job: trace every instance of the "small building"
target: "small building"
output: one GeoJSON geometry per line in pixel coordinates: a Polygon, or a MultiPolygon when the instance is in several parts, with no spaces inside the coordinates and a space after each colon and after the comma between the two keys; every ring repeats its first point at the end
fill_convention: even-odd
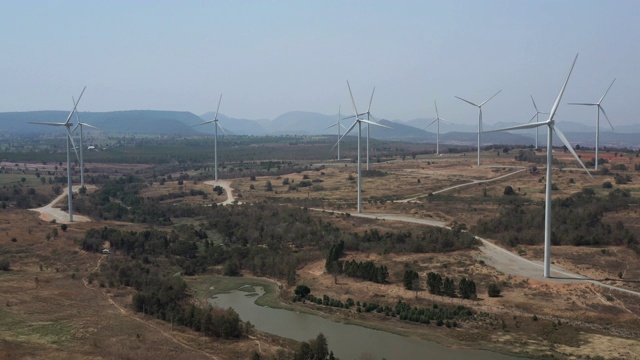
{"type": "Polygon", "coordinates": [[[110,254],[110,250],[108,249],[103,249],[102,252],[102,254],[110,254]]]}

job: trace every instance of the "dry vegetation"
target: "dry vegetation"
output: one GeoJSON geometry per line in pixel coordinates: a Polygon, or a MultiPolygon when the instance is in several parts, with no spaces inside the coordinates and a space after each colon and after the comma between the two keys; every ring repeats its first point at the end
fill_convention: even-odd
{"type": "MultiPolygon", "coordinates": [[[[460,346],[479,347],[539,356],[582,358],[598,355],[608,359],[627,359],[640,358],[640,302],[638,298],[584,283],[539,281],[505,274],[478,261],[479,250],[465,250],[446,254],[390,254],[348,253],[345,259],[374,260],[389,267],[390,284],[381,285],[340,276],[336,279],[324,271],[324,260],[307,264],[298,271],[299,282],[308,285],[316,296],[326,295],[343,300],[349,297],[392,304],[401,299],[413,304],[436,302],[471,306],[484,316],[455,330],[417,325],[340,310],[329,310],[339,318],[375,322],[375,326],[460,346]],[[479,299],[473,302],[430,295],[425,291],[413,292],[402,288],[402,273],[407,265],[418,270],[422,278],[431,270],[458,279],[463,276],[474,278],[478,286],[479,299]],[[493,282],[501,284],[503,297],[486,297],[487,286],[493,282]]],[[[197,358],[234,359],[259,349],[262,354],[274,355],[278,349],[291,347],[286,341],[258,333],[254,339],[232,341],[205,339],[193,332],[135,313],[129,309],[131,290],[101,288],[97,283],[89,284],[85,280],[96,268],[102,256],[79,251],[78,240],[88,228],[108,226],[123,229],[142,229],[141,225],[101,222],[72,224],[66,232],[60,231],[60,225],[43,222],[32,211],[4,210],[0,212],[0,256],[10,257],[12,270],[0,274],[0,358],[158,358],[193,359],[197,358]],[[58,238],[45,239],[54,227],[58,229],[58,238]]],[[[519,196],[538,201],[544,200],[544,170],[540,165],[537,173],[526,171],[498,181],[471,185],[445,192],[438,196],[455,196],[457,201],[440,201],[426,195],[450,186],[500,176],[516,170],[513,166],[533,165],[513,161],[513,155],[503,155],[485,160],[483,167],[470,166],[473,156],[452,155],[372,164],[383,176],[363,178],[364,210],[370,213],[394,213],[449,222],[455,220],[472,226],[481,218],[495,215],[501,204],[483,199],[503,196],[504,186],[511,185],[519,196]],[[408,203],[394,201],[423,196],[408,203]]],[[[233,179],[231,184],[244,202],[266,201],[347,211],[355,211],[356,175],[354,163],[338,163],[319,169],[278,176],[258,176],[254,181],[246,177],[233,179]],[[274,191],[264,191],[267,180],[271,182],[274,191]],[[312,186],[290,188],[309,180],[312,186]]],[[[554,261],[568,270],[636,290],[640,287],[640,269],[637,253],[622,247],[599,248],[566,246],[553,248],[554,261]]],[[[563,197],[590,187],[601,194],[603,181],[615,183],[613,175],[595,175],[592,180],[581,171],[572,169],[554,169],[555,197],[563,197]]],[[[174,200],[204,203],[219,202],[227,197],[215,195],[210,185],[185,180],[181,189],[174,180],[161,185],[155,183],[143,191],[146,197],[193,189],[205,191],[210,197],[190,196],[174,200]]],[[[318,212],[339,226],[358,232],[375,228],[390,230],[420,230],[418,225],[351,218],[318,212]]],[[[614,157],[612,153],[600,153],[611,163],[625,164],[633,182],[615,187],[630,189],[632,196],[639,196],[634,166],[640,161],[635,157],[614,157]]],[[[638,209],[628,209],[623,212],[606,214],[605,223],[621,220],[639,237],[638,209]]],[[[511,250],[527,258],[541,260],[541,246],[520,246],[511,250]]],[[[575,168],[570,155],[557,150],[553,156],[575,168]]],[[[130,168],[109,165],[109,171],[127,172],[130,168]]],[[[282,292],[282,301],[289,301],[292,287],[282,292]]],[[[594,154],[579,152],[583,159],[590,159],[594,154]]]]}

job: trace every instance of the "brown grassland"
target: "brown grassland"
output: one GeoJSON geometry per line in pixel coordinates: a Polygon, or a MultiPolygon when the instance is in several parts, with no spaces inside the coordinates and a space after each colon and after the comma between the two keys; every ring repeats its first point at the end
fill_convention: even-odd
{"type": "MultiPolygon", "coordinates": [[[[640,359],[640,298],[584,282],[551,280],[506,273],[480,261],[481,250],[464,250],[443,254],[401,254],[347,253],[345,259],[372,260],[389,267],[390,283],[383,285],[325,273],[323,258],[298,268],[298,284],[307,284],[316,296],[327,295],[344,301],[347,297],[390,304],[402,300],[415,305],[437,303],[469,306],[484,315],[455,329],[413,324],[380,316],[290,302],[293,288],[281,285],[280,300],[287,306],[346,321],[437,341],[451,346],[481,348],[538,357],[575,358],[640,359]],[[434,296],[425,291],[407,291],[402,286],[403,270],[407,264],[419,269],[421,276],[432,270],[454,278],[472,277],[478,285],[478,299],[474,301],[434,296]],[[490,298],[486,294],[489,283],[501,284],[502,297],[490,298]]],[[[133,290],[125,288],[108,288],[87,280],[109,257],[80,251],[79,242],[87,229],[108,226],[126,230],[143,229],[144,225],[101,221],[71,224],[64,233],[59,225],[41,221],[36,213],[24,210],[1,210],[0,215],[0,248],[11,260],[11,271],[0,272],[0,358],[69,359],[77,358],[186,359],[210,358],[217,359],[248,358],[254,351],[273,357],[279,349],[292,349],[293,342],[256,331],[251,338],[234,341],[204,338],[196,333],[134,312],[129,306],[133,290]],[[58,236],[47,239],[54,227],[59,230],[58,236]]],[[[458,201],[432,202],[427,195],[452,186],[505,175],[532,164],[513,161],[513,156],[493,153],[484,159],[482,167],[469,165],[475,161],[474,155],[423,156],[413,159],[371,164],[385,175],[363,178],[363,206],[366,213],[394,214],[449,223],[456,221],[472,227],[479,219],[496,215],[500,204],[482,201],[483,197],[503,196],[505,185],[511,185],[520,197],[544,201],[544,168],[535,173],[524,171],[493,182],[478,183],[442,192],[441,196],[454,196],[458,201]],[[394,202],[410,198],[417,198],[408,202],[394,202]]],[[[249,203],[262,201],[351,212],[355,211],[356,178],[354,163],[329,163],[325,168],[278,176],[259,176],[253,181],[247,177],[230,179],[238,200],[249,203]],[[294,185],[311,180],[312,186],[291,190],[284,178],[294,185]],[[264,191],[267,180],[273,185],[273,192],[264,191]]],[[[564,269],[640,292],[640,258],[632,250],[622,247],[601,248],[558,246],[553,248],[553,261],[564,269]]],[[[601,193],[604,181],[614,182],[613,175],[594,175],[593,180],[578,169],[554,169],[555,197],[568,196],[588,186],[601,193]]],[[[347,217],[326,212],[316,214],[349,231],[362,232],[373,228],[419,232],[423,225],[347,217]]],[[[608,214],[604,221],[611,223],[621,219],[639,237],[640,231],[638,208],[608,214]]],[[[208,191],[208,201],[196,196],[166,201],[221,202],[227,198],[213,193],[210,185],[185,181],[181,188],[208,191]]],[[[143,196],[157,196],[179,190],[176,181],[156,184],[144,190],[143,196]]],[[[519,246],[510,250],[525,258],[538,261],[542,258],[542,246],[519,246]]],[[[634,157],[614,157],[612,153],[600,153],[612,163],[624,163],[629,170],[620,172],[635,177],[634,165],[640,161],[634,157]]],[[[553,157],[572,165],[571,155],[557,150],[553,157]]],[[[635,198],[640,188],[633,182],[615,187],[627,188],[635,198]]],[[[594,154],[579,152],[583,159],[590,159],[594,154]]]]}

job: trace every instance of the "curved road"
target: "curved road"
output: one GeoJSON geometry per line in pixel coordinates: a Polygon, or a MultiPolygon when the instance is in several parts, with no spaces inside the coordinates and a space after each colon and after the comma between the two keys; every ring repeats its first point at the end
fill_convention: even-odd
{"type": "MultiPolygon", "coordinates": [[[[447,188],[432,192],[432,194],[437,194],[452,190],[458,188],[477,184],[486,183],[499,180],[525,171],[528,169],[523,168],[516,171],[505,174],[494,178],[481,180],[474,180],[468,183],[459,184],[447,188]]],[[[416,200],[420,198],[426,197],[430,194],[416,196],[411,198],[400,200],[395,201],[399,203],[404,203],[416,200]]]]}
{"type": "MultiPolygon", "coordinates": [[[[223,188],[225,191],[227,195],[227,200],[226,200],[220,204],[224,205],[228,205],[233,204],[236,200],[233,194],[233,190],[231,187],[231,181],[227,180],[218,180],[217,183],[214,179],[210,181],[205,181],[204,184],[215,186],[217,185],[223,188]]],[[[237,204],[242,204],[239,202],[237,202],[237,204]]]]}
{"type": "MultiPolygon", "coordinates": [[[[39,219],[46,221],[50,221],[54,220],[59,223],[69,224],[69,216],[68,212],[65,212],[61,209],[53,206],[67,196],[69,188],[65,187],[63,193],[57,197],[50,203],[42,207],[28,210],[33,211],[40,213],[39,219]]],[[[92,221],[88,217],[76,214],[74,214],[73,217],[74,222],[87,222],[92,221]]],[[[72,192],[77,193],[81,187],[81,185],[76,185],[72,187],[72,192]]],[[[92,190],[96,188],[94,185],[84,185],[88,190],[92,190]]]]}

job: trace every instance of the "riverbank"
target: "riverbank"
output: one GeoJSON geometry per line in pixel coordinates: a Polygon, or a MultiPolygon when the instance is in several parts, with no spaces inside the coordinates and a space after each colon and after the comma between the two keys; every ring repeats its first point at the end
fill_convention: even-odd
{"type": "Polygon", "coordinates": [[[235,290],[246,292],[248,296],[256,291],[253,287],[261,287],[265,293],[255,299],[255,305],[316,316],[339,324],[352,325],[423,341],[435,343],[453,350],[478,351],[488,351],[507,356],[532,358],[530,354],[519,352],[517,348],[508,348],[492,343],[474,340],[466,341],[461,341],[456,338],[476,339],[474,336],[460,336],[459,332],[467,332],[469,329],[453,329],[431,325],[418,325],[374,313],[357,313],[350,310],[340,309],[308,303],[291,302],[293,288],[287,287],[271,279],[246,276],[238,277],[213,276],[198,276],[187,280],[189,286],[195,290],[195,297],[200,301],[207,301],[222,294],[228,294],[235,290]]]}

